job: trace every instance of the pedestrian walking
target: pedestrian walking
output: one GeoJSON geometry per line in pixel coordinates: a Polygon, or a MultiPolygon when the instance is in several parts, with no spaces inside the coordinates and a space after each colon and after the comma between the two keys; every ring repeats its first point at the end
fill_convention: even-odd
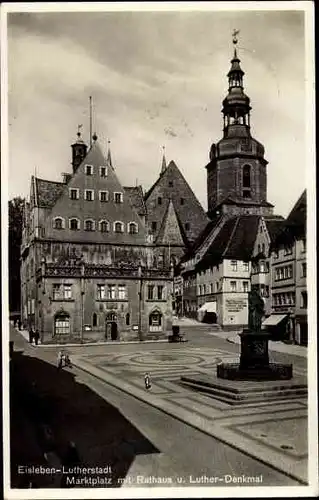
{"type": "Polygon", "coordinates": [[[151,388],[151,379],[149,373],[146,373],[144,377],[145,388],[148,390],[152,389],[151,388]]]}
{"type": "Polygon", "coordinates": [[[35,344],[36,345],[38,345],[39,340],[40,336],[39,332],[37,329],[34,334],[35,344]]]}
{"type": "Polygon", "coordinates": [[[64,355],[62,351],[59,351],[57,357],[57,368],[60,369],[63,367],[64,355]]]}

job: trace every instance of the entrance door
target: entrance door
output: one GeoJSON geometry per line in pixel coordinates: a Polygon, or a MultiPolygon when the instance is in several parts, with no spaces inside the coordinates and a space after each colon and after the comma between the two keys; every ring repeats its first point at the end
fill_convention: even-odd
{"type": "Polygon", "coordinates": [[[108,314],[106,318],[105,337],[106,340],[117,340],[118,338],[118,331],[117,318],[116,313],[112,312],[108,314]]]}

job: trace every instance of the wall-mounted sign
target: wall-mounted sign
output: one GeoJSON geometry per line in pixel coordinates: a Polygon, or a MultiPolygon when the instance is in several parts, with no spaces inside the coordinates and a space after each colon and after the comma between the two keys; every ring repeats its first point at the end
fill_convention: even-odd
{"type": "Polygon", "coordinates": [[[247,308],[247,301],[243,299],[226,299],[226,307],[228,312],[232,312],[236,313],[241,311],[246,308],[247,308]]]}

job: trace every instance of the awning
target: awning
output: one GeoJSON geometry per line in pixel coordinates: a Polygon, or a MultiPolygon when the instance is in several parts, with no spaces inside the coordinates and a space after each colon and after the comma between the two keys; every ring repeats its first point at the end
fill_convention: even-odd
{"type": "Polygon", "coordinates": [[[281,321],[287,317],[287,314],[283,315],[282,315],[276,314],[278,315],[272,315],[267,318],[263,321],[262,326],[273,326],[278,325],[281,321]]]}
{"type": "Polygon", "coordinates": [[[216,313],[217,309],[217,302],[215,301],[213,302],[207,302],[200,307],[198,311],[208,312],[212,312],[216,313]]]}

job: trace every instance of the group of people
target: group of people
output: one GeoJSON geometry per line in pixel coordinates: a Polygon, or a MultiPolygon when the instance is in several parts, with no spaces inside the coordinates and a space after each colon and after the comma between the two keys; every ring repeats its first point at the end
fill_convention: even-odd
{"type": "Polygon", "coordinates": [[[60,351],[58,352],[57,361],[57,368],[60,369],[64,367],[62,366],[66,366],[72,368],[72,364],[68,353],[64,351],[60,351]]]}
{"type": "Polygon", "coordinates": [[[39,345],[38,344],[40,338],[40,335],[38,330],[33,331],[32,326],[29,330],[29,343],[32,344],[34,340],[35,345],[39,345]]]}

